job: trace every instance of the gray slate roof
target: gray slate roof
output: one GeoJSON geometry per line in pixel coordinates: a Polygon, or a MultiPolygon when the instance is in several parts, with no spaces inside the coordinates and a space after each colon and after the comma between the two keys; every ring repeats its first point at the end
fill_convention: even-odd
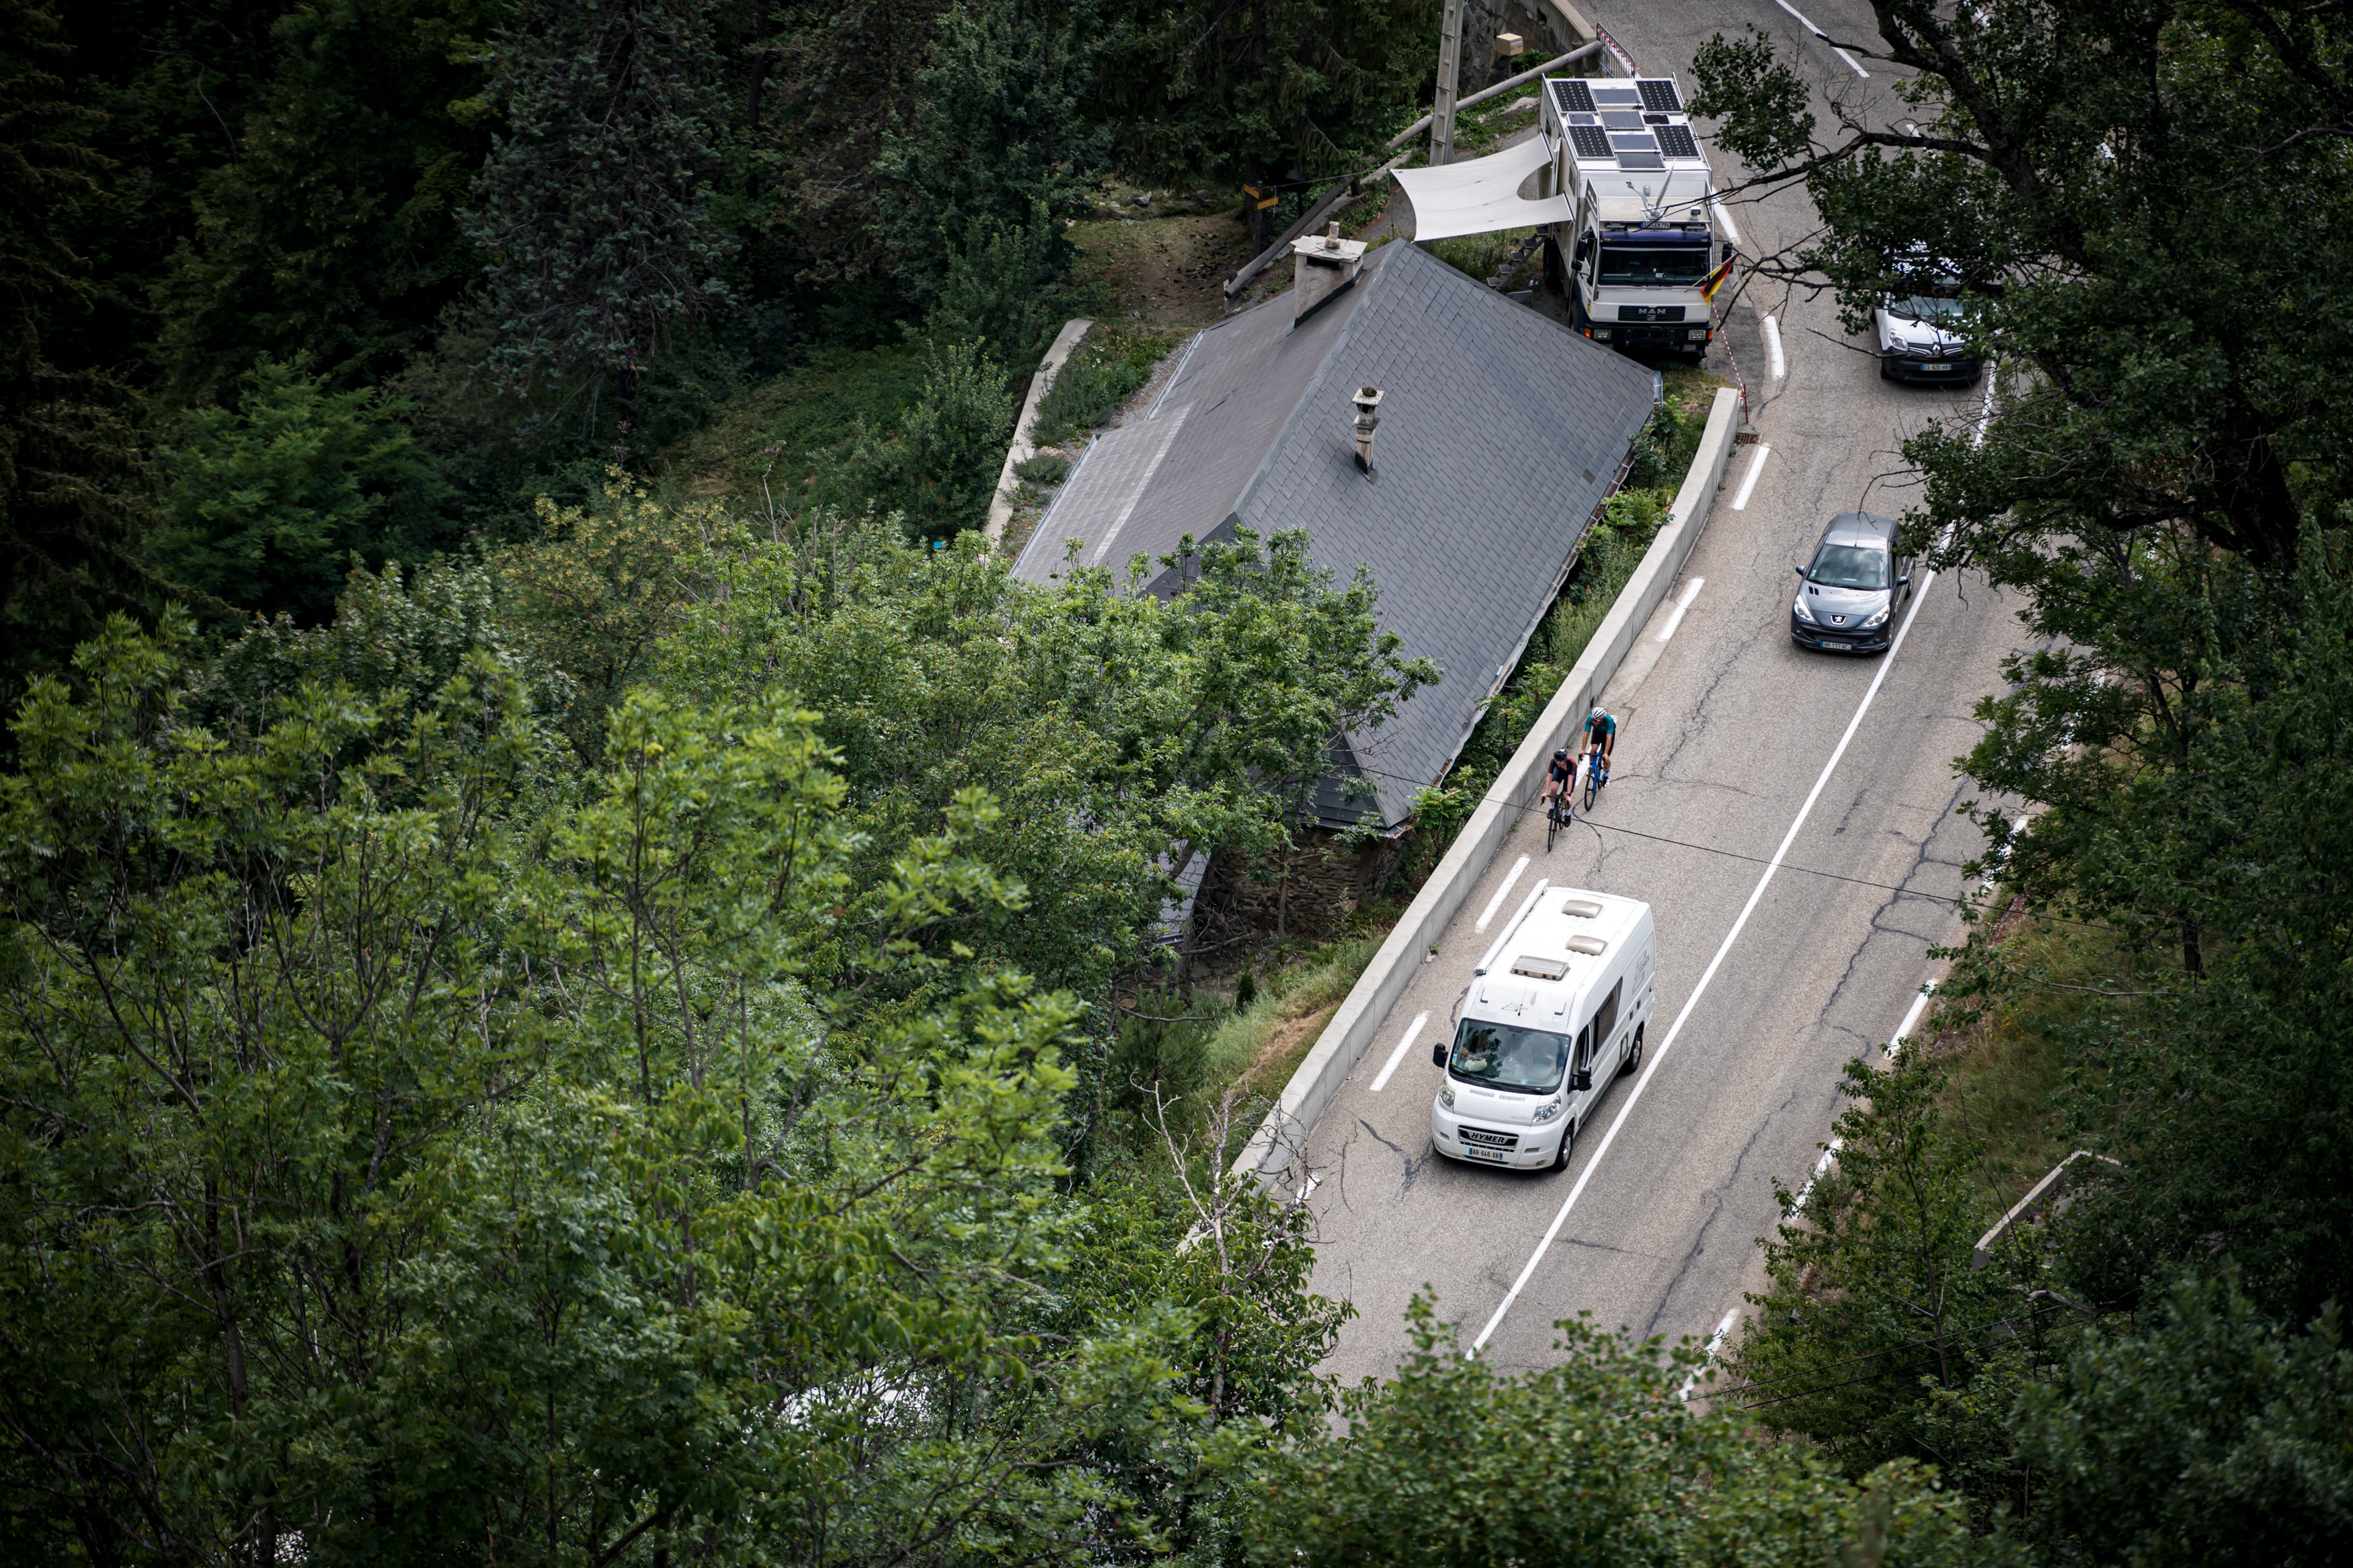
{"type": "MultiPolygon", "coordinates": [[[[1366,780],[1385,827],[1407,821],[1416,788],[1440,781],[1552,601],[1584,532],[1654,405],[1650,371],[1477,283],[1408,243],[1373,250],[1354,284],[1295,326],[1287,292],[1199,334],[1148,417],[1104,433],[1078,463],[1014,570],[1041,584],[1062,574],[1074,540],[1080,565],[1124,571],[1133,555],[1152,557],[1147,591],[1167,594],[1179,584],[1155,562],[1181,542],[1229,540],[1239,524],[1258,532],[1309,529],[1314,560],[1345,582],[1362,563],[1380,591],[1380,619],[1410,654],[1438,660],[1445,679],[1403,705],[1390,722],[1335,743],[1336,766],[1366,780]],[[1352,393],[1362,384],[1384,389],[1372,477],[1354,466],[1352,393]]],[[[1367,805],[1327,785],[1317,810],[1334,826],[1354,821],[1367,805]]]]}

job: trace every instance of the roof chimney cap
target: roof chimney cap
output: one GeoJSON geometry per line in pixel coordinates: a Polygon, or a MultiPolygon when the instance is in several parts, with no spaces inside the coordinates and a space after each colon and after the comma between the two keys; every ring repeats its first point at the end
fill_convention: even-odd
{"type": "Polygon", "coordinates": [[[1377,411],[1384,397],[1384,390],[1364,384],[1350,398],[1356,409],[1354,433],[1356,464],[1360,469],[1369,474],[1373,471],[1372,456],[1375,432],[1380,421],[1377,411]]]}

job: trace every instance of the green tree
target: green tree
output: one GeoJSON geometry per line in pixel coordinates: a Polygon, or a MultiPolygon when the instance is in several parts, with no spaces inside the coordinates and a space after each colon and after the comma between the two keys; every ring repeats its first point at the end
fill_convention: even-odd
{"type": "Polygon", "coordinates": [[[159,286],[164,318],[157,349],[173,391],[184,400],[218,396],[260,356],[306,357],[341,388],[367,385],[396,373],[429,348],[441,317],[480,274],[480,261],[459,229],[458,211],[491,144],[485,50],[478,40],[502,17],[499,0],[332,0],[322,5],[285,8],[263,30],[269,76],[256,87],[232,155],[205,172],[189,195],[195,231],[159,286]]]}
{"type": "Polygon", "coordinates": [[[1028,0],[956,0],[930,26],[924,56],[899,126],[884,134],[873,170],[893,191],[884,213],[888,232],[899,253],[895,268],[913,298],[928,304],[940,291],[942,252],[963,243],[969,253],[984,235],[1028,226],[1032,243],[1045,245],[1057,267],[1068,256],[1060,227],[1090,206],[1090,187],[1109,167],[1110,135],[1085,114],[1103,37],[1095,0],[1049,5],[1028,0]]]}
{"type": "Polygon", "coordinates": [[[848,499],[902,513],[913,538],[943,541],[980,528],[986,521],[1017,410],[1005,370],[979,341],[934,342],[927,346],[924,377],[919,399],[902,419],[895,441],[852,453],[848,479],[861,493],[848,499]]]}
{"type": "Polygon", "coordinates": [[[2094,1332],[2069,1359],[2062,1378],[2025,1392],[2015,1417],[2023,1452],[2042,1476],[2037,1526],[2069,1560],[2148,1567],[2229,1562],[2314,1564],[2342,1562],[2353,1524],[2353,1470],[2343,1437],[2353,1414],[2353,1353],[2345,1349],[2334,1309],[2295,1333],[2261,1316],[2232,1279],[2184,1277],[2164,1291],[2131,1326],[2094,1332]]]}
{"type": "Polygon", "coordinates": [[[162,455],[169,476],[165,520],[153,546],[177,579],[224,602],[312,624],[331,615],[343,573],[354,553],[373,566],[395,552],[425,552],[439,542],[438,486],[434,471],[398,417],[406,410],[368,390],[332,393],[304,364],[264,359],[246,379],[237,407],[203,406],[187,416],[178,444],[162,455]]]}
{"type": "Polygon", "coordinates": [[[703,0],[521,0],[495,38],[495,98],[507,127],[476,181],[464,230],[486,258],[483,306],[492,334],[487,363],[514,390],[595,400],[609,383],[616,403],[616,461],[628,467],[643,362],[666,334],[703,313],[724,290],[717,271],[733,245],[709,207],[719,117],[708,9],[703,0]]]}
{"type": "Polygon", "coordinates": [[[1975,1502],[1981,1522],[2031,1495],[2005,1425],[2012,1397],[2022,1384],[2047,1373],[2082,1319],[2064,1295],[2052,1295],[2037,1241],[2021,1240],[1982,1267],[1973,1258],[1975,1243],[2000,1211],[1982,1177],[1983,1142],[1952,1124],[1940,1106],[1947,1079],[1916,1050],[1876,1072],[1860,1060],[1850,1064],[1843,1090],[1854,1102],[1837,1122],[1837,1158],[1803,1203],[1778,1186],[1785,1216],[1777,1237],[1764,1240],[1769,1286],[1749,1299],[1757,1310],[1726,1360],[1736,1398],[1770,1429],[1804,1437],[1852,1477],[1897,1459],[1934,1466],[1948,1485],[1975,1502]]]}
{"type": "Polygon", "coordinates": [[[1244,1531],[1251,1561],[1268,1563],[1430,1565],[1465,1568],[1545,1561],[1609,1564],[1951,1563],[2001,1560],[2001,1552],[1975,1547],[1956,1507],[1915,1468],[1896,1463],[1851,1483],[1799,1451],[1757,1443],[1737,1413],[1704,1411],[1681,1396],[1700,1359],[1695,1350],[1634,1342],[1576,1321],[1559,1323],[1558,1363],[1541,1372],[1506,1376],[1457,1350],[1424,1297],[1409,1312],[1413,1346],[1393,1383],[1366,1382],[1341,1400],[1342,1426],[1318,1426],[1265,1462],[1251,1482],[1244,1531]]]}
{"type": "MultiPolygon", "coordinates": [[[[1114,131],[1121,165],[1160,181],[1222,174],[1265,185],[1355,170],[1378,142],[1425,108],[1434,73],[1440,0],[1257,0],[1219,7],[1171,5],[1161,0],[1120,0],[1111,14],[1120,41],[1101,71],[1100,102],[1114,131]]],[[[1271,237],[1266,211],[1250,210],[1253,243],[1262,246],[1271,237]]]]}
{"type": "MultiPolygon", "coordinates": [[[[1134,1510],[1087,1453],[1191,1413],[1159,1348],[1187,1331],[1176,1308],[1042,1329],[1039,1302],[1071,1253],[1054,1133],[1071,1002],[965,960],[935,932],[980,905],[1018,910],[1023,890],[965,852],[997,810],[975,790],[895,853],[881,881],[850,881],[840,784],[809,713],[776,699],[706,709],[637,694],[614,712],[604,766],[584,779],[549,758],[512,667],[478,645],[439,687],[303,680],[216,733],[187,721],[187,630],[175,617],[152,638],[120,622],[19,711],[20,769],[0,783],[0,1122],[1,1490],[21,1546],[118,1561],[439,1560],[643,1561],[689,1544],[744,1559],[828,1563],[979,1552],[1095,1562],[1134,1510]],[[904,999],[885,1009],[858,1000],[879,982],[904,999]]],[[[363,614],[300,637],[322,677],[393,620],[363,614]]]]}
{"type": "Polygon", "coordinates": [[[60,668],[76,642],[91,634],[109,612],[152,606],[156,587],[140,563],[145,480],[131,397],[119,381],[95,369],[55,363],[56,337],[94,309],[88,258],[68,242],[75,219],[96,205],[103,163],[87,142],[99,116],[59,72],[69,54],[54,13],[25,0],[0,5],[0,91],[10,106],[0,119],[0,680],[13,698],[27,676],[60,668]]]}

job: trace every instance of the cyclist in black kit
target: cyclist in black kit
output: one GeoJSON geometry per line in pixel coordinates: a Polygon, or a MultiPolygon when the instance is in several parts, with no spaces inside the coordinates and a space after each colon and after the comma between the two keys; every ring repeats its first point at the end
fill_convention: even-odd
{"type": "Polygon", "coordinates": [[[1548,766],[1546,781],[1541,799],[1549,802],[1558,798],[1566,807],[1576,777],[1577,766],[1567,748],[1556,749],[1548,766]]]}

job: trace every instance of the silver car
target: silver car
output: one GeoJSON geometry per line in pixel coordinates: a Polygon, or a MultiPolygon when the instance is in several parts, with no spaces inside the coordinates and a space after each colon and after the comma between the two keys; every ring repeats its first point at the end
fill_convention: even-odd
{"type": "Polygon", "coordinates": [[[1806,647],[1831,651],[1878,652],[1889,647],[1897,607],[1911,595],[1912,562],[1896,555],[1897,520],[1874,514],[1845,513],[1833,518],[1809,563],[1794,568],[1801,580],[1791,612],[1790,629],[1793,640],[1806,647]]]}

